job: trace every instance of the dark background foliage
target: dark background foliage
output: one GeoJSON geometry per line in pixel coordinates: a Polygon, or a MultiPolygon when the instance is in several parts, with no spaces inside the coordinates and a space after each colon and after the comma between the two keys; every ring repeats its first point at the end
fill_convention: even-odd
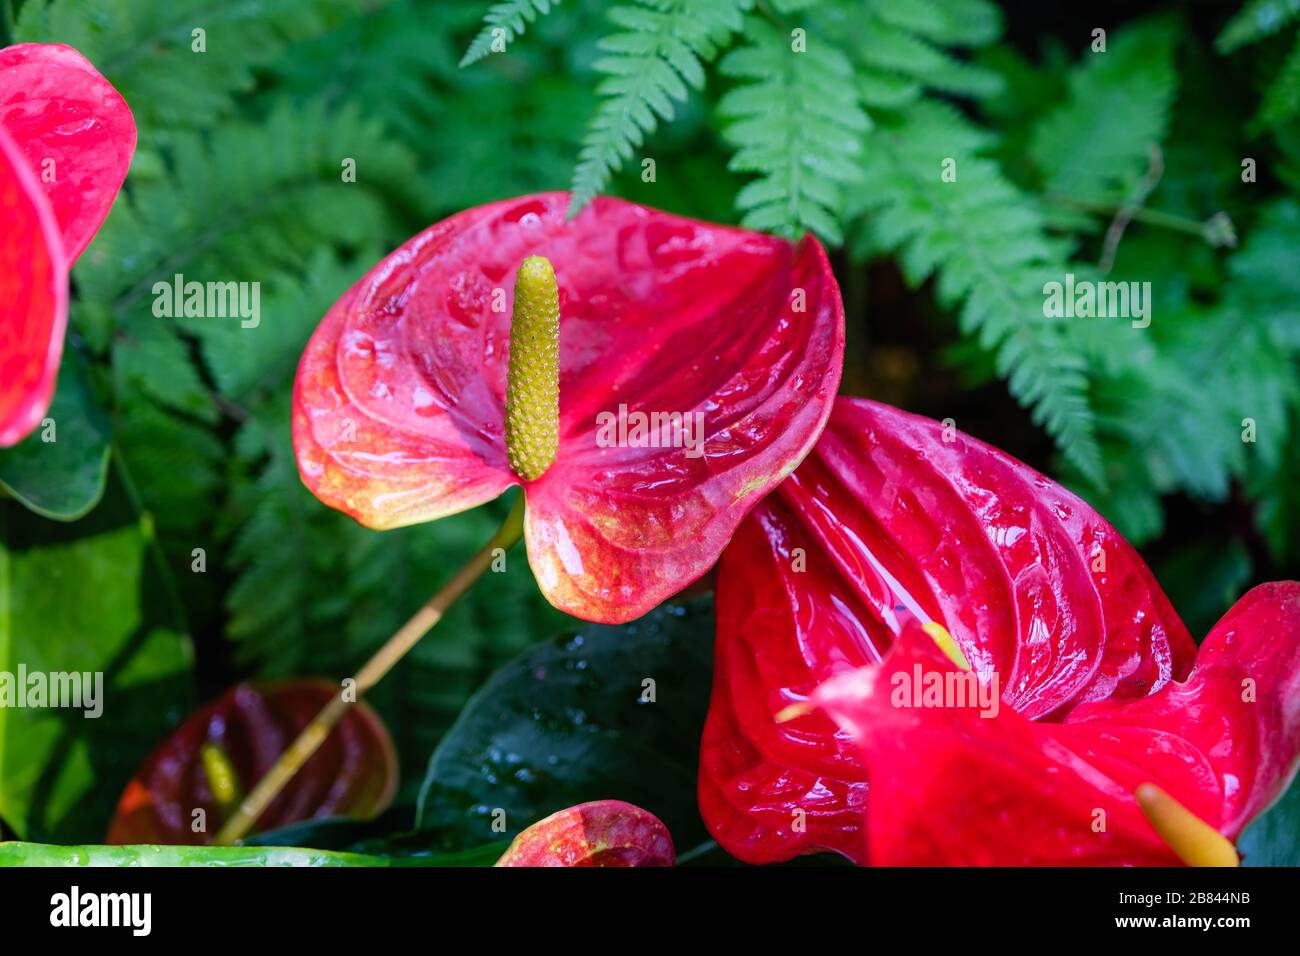
{"type": "MultiPolygon", "coordinates": [[[[0,805],[8,827],[36,840],[96,841],[133,766],[189,707],[245,676],[349,673],[489,535],[505,505],[380,536],[323,507],[300,487],[288,435],[288,402],[297,355],[327,306],[383,254],[437,218],[480,202],[546,189],[610,192],[693,216],[792,234],[811,229],[830,247],[848,308],[849,348],[843,390],[946,419],[1074,486],[1139,546],[1197,636],[1254,582],[1300,576],[1300,379],[1300,196],[1300,52],[1295,5],[1276,1],[995,5],[984,0],[510,0],[493,6],[483,0],[2,0],[4,41],[67,42],[86,53],[134,107],[141,139],[125,192],[75,272],[71,330],[55,408],[64,435],[58,460],[30,444],[0,455],[0,545],[7,607],[0,658],[108,670],[124,716],[92,733],[48,719],[0,729],[0,805]],[[1041,282],[1067,273],[1152,283],[1153,325],[1134,331],[1126,320],[1045,319],[1041,282]],[[192,278],[261,282],[262,325],[248,330],[231,320],[154,318],[150,288],[178,272],[192,278]],[[959,190],[939,186],[939,162],[956,158],[959,190]],[[492,25],[507,27],[507,52],[488,52],[492,25]],[[804,29],[808,53],[792,58],[788,36],[804,29]],[[1105,54],[1090,51],[1094,28],[1107,30],[1105,54]],[[194,28],[205,29],[207,53],[192,52],[194,28]],[[357,182],[341,181],[343,160],[356,160],[357,182]],[[1255,420],[1256,441],[1242,442],[1243,419],[1255,420]],[[1256,161],[1256,182],[1241,179],[1246,157],[1256,161]],[[1114,241],[1115,217],[1133,220],[1114,241]]],[[[512,656],[576,625],[545,605],[519,554],[502,584],[474,591],[373,696],[398,740],[404,767],[401,807],[412,813],[426,763],[473,693],[512,656]]]]}

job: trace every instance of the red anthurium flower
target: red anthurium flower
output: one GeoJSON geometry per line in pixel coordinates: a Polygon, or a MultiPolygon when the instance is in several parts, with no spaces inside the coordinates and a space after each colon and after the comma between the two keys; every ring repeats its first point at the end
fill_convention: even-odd
{"type": "Polygon", "coordinates": [[[771,236],[689,220],[613,199],[600,198],[566,222],[567,194],[543,194],[474,208],[429,228],[385,259],[345,295],[322,321],[301,359],[294,403],[294,440],[303,480],[322,501],[377,529],[436,519],[491,500],[514,484],[526,489],[526,547],[539,584],[554,605],[583,618],[606,622],[629,621],[707,572],[750,507],[788,474],[811,447],[830,412],[844,352],[842,303],[824,252],[812,237],[795,244],[771,236]],[[542,426],[519,425],[516,454],[508,455],[507,392],[517,387],[520,407],[541,416],[542,426]],[[545,381],[548,341],[552,350],[558,285],[558,380],[545,381]],[[509,353],[517,340],[519,369],[508,376],[509,353]],[[533,324],[512,329],[512,307],[533,324]]]}
{"type": "Polygon", "coordinates": [[[136,133],[131,111],[110,84],[78,52],[64,45],[22,44],[0,50],[0,447],[14,444],[31,431],[44,415],[54,390],[66,323],[67,271],[100,227],[124,179],[135,147],[136,133]]]}
{"type": "Polygon", "coordinates": [[[770,862],[825,848],[865,863],[864,809],[876,805],[874,776],[857,742],[821,711],[777,723],[773,715],[808,698],[819,685],[839,674],[884,660],[906,620],[936,621],[950,632],[974,673],[987,681],[997,674],[1002,708],[1026,721],[1059,721],[1087,702],[1143,698],[1187,675],[1196,647],[1137,553],[1082,500],[1008,455],[932,421],[872,402],[841,398],[819,443],[800,468],[744,521],[720,563],[717,590],[717,644],[714,693],[702,743],[700,801],[705,820],[724,849],[749,862],[770,862]]]}
{"type": "Polygon", "coordinates": [[[67,266],[57,223],[32,170],[6,131],[0,126],[0,237],[0,341],[0,446],[14,445],[42,420],[53,394],[66,324],[68,287],[67,266]]]}
{"type": "MultiPolygon", "coordinates": [[[[113,844],[206,844],[252,785],[259,781],[278,756],[340,688],[325,680],[298,679],[257,685],[240,684],[192,714],[148,756],[121,796],[106,842],[113,844]],[[204,828],[195,831],[195,810],[203,810],[204,828]]],[[[336,816],[372,818],[391,805],[398,781],[397,756],[390,737],[380,718],[362,701],[351,706],[332,734],[258,819],[258,832],[309,819],[336,816]]]]}
{"type": "Polygon", "coordinates": [[[0,122],[14,139],[38,175],[59,224],[68,261],[75,261],[99,230],[127,174],[136,144],[136,129],[130,109],[120,95],[86,58],[69,46],[57,44],[19,44],[0,50],[0,122]]]}
{"type": "Polygon", "coordinates": [[[871,780],[866,817],[866,858],[875,865],[1174,865],[1182,861],[1202,865],[1235,865],[1237,858],[1230,842],[1288,787],[1300,752],[1300,582],[1260,585],[1241,599],[1208,635],[1186,682],[1171,682],[1147,698],[1097,701],[1074,708],[1062,723],[1036,722],[1009,708],[989,708],[972,694],[942,691],[974,676],[955,667],[913,623],[883,663],[833,678],[812,695],[862,748],[871,780]],[[940,706],[919,705],[915,687],[929,683],[940,706]]]}
{"type": "Polygon", "coordinates": [[[607,867],[674,866],[675,850],[667,827],[654,815],[632,804],[616,800],[604,800],[585,803],[562,810],[532,825],[519,834],[495,865],[503,867],[607,867]]]}

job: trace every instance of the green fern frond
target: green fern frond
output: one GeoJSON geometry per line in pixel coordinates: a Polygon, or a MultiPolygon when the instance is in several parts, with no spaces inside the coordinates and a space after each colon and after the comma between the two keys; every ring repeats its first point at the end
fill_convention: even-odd
{"type": "Polygon", "coordinates": [[[955,56],[944,47],[981,47],[999,38],[1003,26],[1000,10],[985,0],[874,0],[865,4],[856,0],[836,0],[816,9],[812,22],[821,36],[844,38],[845,48],[857,63],[861,94],[867,108],[898,109],[919,97],[927,89],[954,95],[979,98],[998,94],[1004,85],[998,73],[955,56]]]}
{"type": "Polygon", "coordinates": [[[386,128],[410,145],[418,143],[446,114],[445,88],[465,78],[457,68],[459,53],[451,33],[458,21],[448,10],[416,0],[393,0],[372,13],[348,21],[338,29],[295,46],[293,53],[272,64],[277,94],[307,103],[322,103],[334,109],[349,101],[363,106],[367,116],[381,120],[386,128]]]}
{"type": "Polygon", "coordinates": [[[1148,21],[1115,32],[1105,53],[1087,53],[1068,75],[1069,98],[1043,118],[1031,136],[1030,155],[1042,175],[1046,193],[1089,202],[1121,202],[1147,170],[1150,146],[1162,143],[1168,134],[1178,81],[1173,62],[1178,33],[1169,21],[1148,21]]]}
{"type": "Polygon", "coordinates": [[[464,67],[481,60],[493,52],[494,42],[499,42],[502,48],[495,52],[503,52],[507,45],[523,35],[528,24],[549,13],[554,6],[558,6],[562,0],[505,0],[490,7],[483,17],[484,26],[471,42],[459,64],[464,67]]]}
{"type": "Polygon", "coordinates": [[[711,61],[742,25],[744,12],[752,6],[753,0],[637,0],[639,5],[616,6],[609,11],[610,20],[623,29],[601,40],[598,47],[607,54],[594,63],[595,70],[606,75],[596,89],[603,99],[589,125],[573,176],[570,215],[574,215],[607,184],[609,179],[657,127],[660,120],[671,121],[675,115],[675,105],[686,102],[690,88],[701,89],[705,81],[703,63],[711,61]]]}
{"type": "MultiPolygon", "coordinates": [[[[1159,339],[1128,340],[1120,367],[1094,377],[1093,397],[1112,481],[1109,494],[1090,487],[1084,491],[1125,534],[1140,542],[1158,534],[1164,525],[1158,498],[1180,492],[1215,502],[1227,498],[1234,478],[1248,486],[1273,490],[1293,440],[1291,426],[1300,410],[1300,305],[1300,278],[1290,266],[1300,237],[1300,203],[1284,200],[1269,204],[1228,264],[1228,279],[1219,302],[1207,306],[1190,300],[1160,308],[1151,331],[1159,331],[1159,339]],[[1249,420],[1253,441],[1242,441],[1249,420]]],[[[1167,287],[1174,279],[1145,264],[1142,275],[1155,275],[1154,287],[1167,287]]],[[[1112,336],[1108,348],[1114,353],[1121,346],[1112,336]]]]}
{"type": "Polygon", "coordinates": [[[155,516],[170,560],[187,567],[191,548],[210,543],[198,539],[224,505],[222,414],[242,415],[240,405],[290,378],[305,337],[328,305],[325,297],[342,289],[360,270],[341,266],[337,256],[371,250],[377,238],[402,234],[388,209],[406,204],[384,184],[412,182],[415,168],[411,155],[390,141],[382,127],[353,108],[331,112],[318,105],[274,107],[260,123],[226,122],[207,134],[177,133],[161,153],[168,165],[144,181],[134,178],[75,271],[79,296],[73,310],[77,327],[109,326],[108,348],[115,398],[115,439],[155,516]],[[185,282],[258,283],[261,315],[256,327],[243,325],[243,316],[185,316],[181,304],[162,296],[179,274],[185,282]],[[357,182],[344,182],[341,163],[346,158],[356,161],[357,182]]]}
{"type": "Polygon", "coordinates": [[[1059,248],[1046,239],[1043,220],[1035,204],[1003,177],[997,164],[979,154],[991,144],[991,135],[967,122],[955,109],[935,102],[920,102],[873,134],[863,161],[865,176],[855,191],[851,212],[868,214],[866,240],[872,249],[897,252],[909,283],[917,285],[934,276],[939,304],[957,309],[961,329],[995,355],[998,373],[1007,379],[1010,391],[1057,442],[1066,458],[1098,484],[1103,484],[1095,416],[1089,403],[1086,366],[1061,321],[1044,316],[1044,283],[1066,272],[1059,248]],[[956,180],[943,182],[944,161],[953,160],[956,180]]]}
{"type": "Polygon", "coordinates": [[[871,123],[857,102],[851,65],[840,50],[816,47],[794,51],[790,39],[765,22],[752,18],[746,24],[747,45],[730,52],[719,64],[720,73],[746,81],[723,96],[717,108],[727,122],[722,135],[737,150],[730,162],[729,169],[761,175],[742,189],[735,200],[745,226],[793,237],[810,230],[834,245],[841,242],[840,212],[842,185],[855,181],[860,174],[855,159],[860,152],[861,136],[871,123]]]}
{"type": "Polygon", "coordinates": [[[1266,89],[1260,108],[1252,123],[1255,128],[1272,129],[1287,123],[1300,114],[1300,31],[1291,50],[1266,89]]]}
{"type": "Polygon", "coordinates": [[[31,0],[23,5],[15,30],[19,41],[67,43],[77,48],[113,83],[131,105],[145,143],[157,130],[200,129],[232,110],[234,95],[254,88],[254,70],[279,58],[291,43],[319,35],[376,4],[375,0],[138,0],[114,5],[110,14],[98,0],[31,0]]]}
{"type": "Polygon", "coordinates": [[[980,47],[993,43],[1001,37],[1004,27],[1003,15],[999,7],[990,0],[903,0],[899,2],[878,1],[877,6],[882,17],[895,25],[912,31],[938,45],[960,47],[980,47]]]}
{"type": "MultiPolygon", "coordinates": [[[[303,103],[356,104],[415,152],[419,163],[420,194],[429,200],[417,207],[412,228],[449,213],[511,195],[568,188],[582,132],[573,117],[590,114],[598,102],[587,81],[550,69],[550,51],[542,42],[512,57],[511,70],[459,70],[448,19],[465,11],[429,5],[421,0],[398,0],[376,13],[353,21],[326,36],[296,48],[294,55],[275,67],[282,92],[303,103]],[[491,102],[494,121],[484,123],[482,105],[491,102]]],[[[580,24],[593,33],[598,26],[585,20],[580,24]]],[[[567,32],[564,43],[575,42],[567,32]]]]}
{"type": "Polygon", "coordinates": [[[279,272],[299,272],[322,244],[351,249],[374,241],[375,237],[402,233],[389,217],[388,206],[418,201],[406,185],[416,180],[414,161],[405,148],[389,139],[381,126],[351,107],[332,113],[319,106],[280,105],[259,123],[232,122],[219,127],[208,137],[180,133],[172,143],[169,175],[131,185],[129,196],[120,197],[92,249],[78,261],[75,276],[84,299],[109,306],[116,316],[133,311],[149,314],[155,283],[172,281],[176,272],[197,280],[270,281],[279,272]],[[343,181],[344,161],[355,161],[356,182],[343,181]]]}
{"type": "Polygon", "coordinates": [[[1257,42],[1276,33],[1300,16],[1300,0],[1250,0],[1223,28],[1215,44],[1220,53],[1227,54],[1240,48],[1257,42]]]}

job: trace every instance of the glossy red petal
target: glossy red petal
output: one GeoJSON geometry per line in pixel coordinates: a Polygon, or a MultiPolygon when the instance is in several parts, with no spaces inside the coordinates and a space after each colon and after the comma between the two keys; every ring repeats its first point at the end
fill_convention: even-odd
{"type": "Polygon", "coordinates": [[[672,866],[675,862],[674,847],[667,827],[654,815],[632,804],[615,800],[605,800],[585,803],[562,810],[530,826],[518,835],[495,865],[505,867],[607,867],[672,866]]]}
{"type": "MultiPolygon", "coordinates": [[[[239,791],[246,794],[339,688],[328,681],[299,679],[259,685],[240,684],[188,717],[143,763],[120,798],[107,838],[109,844],[207,844],[228,812],[220,805],[200,753],[205,743],[218,746],[237,780],[239,791]],[[205,812],[206,829],[195,833],[192,828],[196,808],[205,812]]],[[[285,787],[257,821],[254,833],[309,819],[336,816],[371,818],[386,809],[394,797],[398,776],[396,751],[382,721],[363,701],[353,706],[319,749],[285,787]]]]}
{"type": "Polygon", "coordinates": [[[824,424],[838,381],[843,349],[843,309],[824,252],[811,238],[797,245],[773,237],[684,219],[614,199],[598,198],[570,223],[564,219],[568,195],[544,193],[469,210],[423,232],[377,266],[336,305],[312,338],[300,364],[295,403],[295,443],[304,480],[321,500],[378,529],[431,520],[491,499],[517,480],[506,463],[503,442],[504,386],[514,272],[524,257],[540,254],[552,260],[560,289],[560,446],[556,464],[527,488],[526,535],[530,559],[545,594],[560,608],[587,619],[616,623],[637,617],[708,571],[746,511],[799,462],[824,424]],[[693,447],[631,447],[601,425],[622,410],[633,424],[638,413],[661,413],[702,428],[686,435],[693,447]]]}
{"type": "Polygon", "coordinates": [[[55,217],[31,167],[9,135],[0,126],[0,446],[11,446],[27,435],[43,418],[53,395],[66,327],[68,284],[66,260],[55,217]]]}
{"type": "Polygon", "coordinates": [[[1136,731],[1178,737],[1205,754],[1218,780],[1222,802],[1203,818],[1234,840],[1250,820],[1283,794],[1295,773],[1300,751],[1300,582],[1278,582],[1258,586],[1241,598],[1202,642],[1195,666],[1186,682],[1169,684],[1151,697],[1132,701],[1105,701],[1079,708],[1070,715],[1069,724],[1082,727],[1131,728],[1136,731]]]}
{"type": "Polygon", "coordinates": [[[813,701],[830,712],[862,750],[872,779],[867,811],[868,839],[865,856],[872,865],[1177,865],[1179,861],[1146,821],[1132,794],[1141,783],[1154,781],[1202,819],[1217,808],[1219,784],[1205,754],[1179,736],[1145,728],[1034,722],[980,694],[968,683],[975,675],[957,671],[917,626],[910,626],[883,664],[840,675],[814,692],[813,701]]]}
{"type": "Polygon", "coordinates": [[[861,859],[860,821],[849,811],[865,802],[866,772],[857,749],[820,713],[778,725],[770,717],[836,674],[881,660],[905,619],[938,620],[948,628],[977,672],[1001,674],[1004,704],[1030,718],[1061,716],[1083,701],[1143,696],[1186,673],[1195,647],[1138,554],[1082,500],[1006,454],[933,421],[869,401],[840,398],[822,439],[793,476],[753,511],[720,561],[717,602],[718,626],[714,696],[703,739],[700,796],[705,820],[725,848],[742,859],[765,862],[824,847],[861,859]],[[801,830],[790,829],[796,809],[806,811],[801,830]]]}
{"type": "Polygon", "coordinates": [[[136,127],[129,107],[113,87],[82,54],[65,45],[27,43],[0,49],[0,125],[5,127],[29,161],[49,199],[59,226],[69,264],[75,261],[100,228],[126,176],[136,145],[136,127]]]}

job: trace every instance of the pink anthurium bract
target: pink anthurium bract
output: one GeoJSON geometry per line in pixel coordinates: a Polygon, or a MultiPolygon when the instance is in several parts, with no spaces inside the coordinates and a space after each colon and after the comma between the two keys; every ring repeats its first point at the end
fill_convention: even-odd
{"type": "Polygon", "coordinates": [[[1006,454],[927,419],[872,402],[841,398],[817,447],[791,479],[753,511],[720,561],[715,687],[702,747],[700,799],[704,819],[725,849],[746,860],[765,863],[824,848],[872,864],[1177,863],[1133,798],[1138,785],[1153,783],[1229,839],[1275,798],[1292,774],[1300,744],[1300,584],[1265,585],[1248,594],[1212,632],[1199,653],[1138,554],[1082,500],[1006,454]],[[957,669],[917,624],[930,620],[948,629],[978,681],[995,689],[994,706],[899,706],[889,693],[906,679],[957,669]],[[794,719],[775,718],[793,705],[794,719]]]}
{"type": "Polygon", "coordinates": [[[42,420],[54,391],[66,325],[69,269],[99,229],[126,176],[137,138],[130,109],[107,80],[75,49],[58,44],[19,44],[0,51],[0,447],[17,443],[42,420]]]}
{"type": "Polygon", "coordinates": [[[525,196],[465,211],[424,231],[383,260],[339,300],[320,325],[301,358],[294,401],[294,441],[303,480],[320,500],[379,530],[436,519],[492,500],[513,485],[523,485],[527,504],[524,533],[529,559],[542,590],[555,606],[585,619],[617,623],[637,617],[701,576],[712,566],[746,512],[798,464],[824,427],[838,383],[843,353],[843,307],[826,256],[812,237],[795,244],[772,236],[685,219],[615,199],[599,198],[566,222],[567,194],[525,196]],[[514,474],[506,456],[504,413],[513,282],[521,261],[534,255],[550,259],[559,288],[559,437],[555,463],[531,481],[514,474]]]}

